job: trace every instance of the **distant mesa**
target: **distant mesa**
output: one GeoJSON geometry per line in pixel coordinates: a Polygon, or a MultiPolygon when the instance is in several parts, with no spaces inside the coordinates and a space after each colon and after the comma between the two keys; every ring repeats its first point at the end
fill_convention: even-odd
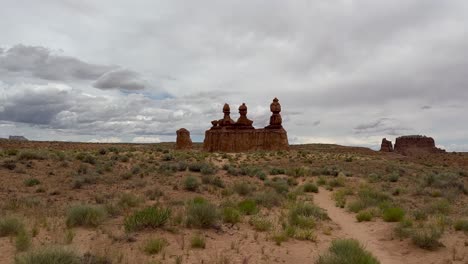
{"type": "Polygon", "coordinates": [[[26,137],[22,136],[9,136],[9,140],[14,141],[29,141],[26,137]]]}
{"type": "Polygon", "coordinates": [[[203,147],[205,151],[213,152],[217,151],[224,152],[237,152],[263,150],[289,150],[289,145],[287,137],[287,132],[282,128],[281,107],[278,99],[274,98],[270,106],[272,114],[269,125],[262,129],[255,129],[253,126],[253,121],[247,117],[247,105],[244,103],[238,108],[240,117],[235,122],[230,116],[230,106],[226,103],[223,108],[223,118],[218,120],[211,121],[212,127],[205,132],[205,137],[203,147]]]}
{"type": "Polygon", "coordinates": [[[383,152],[392,152],[394,151],[393,147],[392,142],[388,140],[385,138],[383,138],[382,141],[380,151],[383,152]]]}
{"type": "Polygon", "coordinates": [[[395,152],[403,155],[407,155],[425,153],[445,153],[445,150],[436,147],[435,142],[433,138],[421,135],[410,135],[406,136],[403,136],[396,138],[395,143],[394,150],[391,145],[393,143],[383,138],[380,151],[385,152],[395,152]]]}
{"type": "Polygon", "coordinates": [[[176,141],[176,149],[190,149],[194,146],[190,137],[190,133],[187,129],[183,128],[180,129],[176,131],[177,136],[176,141]]]}

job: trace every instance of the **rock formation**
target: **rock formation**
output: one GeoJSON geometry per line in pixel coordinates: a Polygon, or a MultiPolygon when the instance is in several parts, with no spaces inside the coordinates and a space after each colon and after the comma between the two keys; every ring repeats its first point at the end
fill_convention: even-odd
{"type": "Polygon", "coordinates": [[[382,141],[380,151],[383,152],[392,152],[394,151],[392,143],[392,141],[390,141],[385,138],[383,138],[382,141]]]}
{"type": "Polygon", "coordinates": [[[28,141],[28,139],[26,137],[22,136],[9,136],[9,140],[16,141],[28,141]]]}
{"type": "Polygon", "coordinates": [[[176,131],[177,136],[176,141],[176,149],[191,149],[193,144],[192,145],[192,141],[190,137],[190,133],[187,129],[183,128],[180,129],[176,131]]]}
{"type": "Polygon", "coordinates": [[[407,155],[415,153],[442,153],[446,151],[436,147],[434,139],[430,137],[418,135],[412,135],[410,136],[402,136],[397,138],[395,142],[395,146],[394,151],[404,155],[407,155]]]}
{"type": "Polygon", "coordinates": [[[282,126],[282,120],[280,115],[281,107],[276,97],[270,107],[273,113],[268,126],[263,129],[255,129],[253,126],[253,121],[247,118],[247,107],[244,102],[239,108],[239,112],[240,116],[235,123],[230,117],[230,109],[228,104],[225,104],[223,108],[224,117],[220,120],[215,120],[211,122],[213,126],[205,132],[205,138],[203,147],[205,151],[237,152],[263,150],[288,150],[289,148],[287,133],[282,126]]]}

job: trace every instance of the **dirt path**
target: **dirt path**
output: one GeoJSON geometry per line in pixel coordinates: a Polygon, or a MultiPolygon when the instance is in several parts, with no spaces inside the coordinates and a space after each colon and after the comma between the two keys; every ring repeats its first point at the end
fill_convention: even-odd
{"type": "Polygon", "coordinates": [[[376,229],[382,228],[382,225],[378,226],[371,222],[367,223],[357,223],[355,216],[348,213],[343,209],[336,207],[333,199],[332,201],[332,193],[324,189],[320,189],[319,193],[314,195],[314,203],[327,211],[331,220],[340,226],[341,230],[347,237],[356,239],[362,243],[365,247],[368,250],[383,264],[406,263],[405,257],[400,254],[395,254],[388,251],[386,243],[373,234],[380,231],[376,229]]]}

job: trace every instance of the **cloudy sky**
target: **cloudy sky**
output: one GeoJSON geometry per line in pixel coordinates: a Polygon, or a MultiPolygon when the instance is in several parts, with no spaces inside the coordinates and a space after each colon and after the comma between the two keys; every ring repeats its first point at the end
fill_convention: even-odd
{"type": "Polygon", "coordinates": [[[468,0],[400,0],[386,1],[364,0],[321,0],[177,1],[136,0],[132,1],[100,0],[0,0],[0,136],[21,135],[36,140],[98,141],[109,142],[142,142],[175,141],[175,130],[181,127],[189,128],[195,141],[202,141],[204,131],[209,128],[211,120],[222,118],[221,107],[226,102],[231,104],[233,120],[237,118],[237,107],[244,101],[257,128],[268,124],[270,102],[275,97],[280,98],[284,123],[291,143],[333,143],[377,147],[384,136],[391,139],[401,135],[423,134],[435,137],[438,145],[453,151],[468,151],[468,0]]]}

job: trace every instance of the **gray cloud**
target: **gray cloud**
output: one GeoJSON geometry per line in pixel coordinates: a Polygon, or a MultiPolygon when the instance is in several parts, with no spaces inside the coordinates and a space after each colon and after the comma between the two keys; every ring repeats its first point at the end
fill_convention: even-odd
{"type": "Polygon", "coordinates": [[[370,146],[379,144],[381,138],[405,134],[425,134],[435,137],[437,142],[458,150],[467,145],[467,124],[458,120],[468,109],[468,83],[465,72],[468,67],[468,18],[466,14],[468,2],[428,0],[378,2],[369,0],[345,1],[276,1],[258,0],[239,2],[204,0],[202,4],[176,0],[168,2],[144,1],[138,4],[122,1],[82,1],[78,4],[69,0],[30,3],[30,8],[24,9],[22,4],[13,2],[0,10],[0,46],[7,48],[0,52],[0,79],[5,83],[0,106],[0,118],[23,129],[29,124],[33,135],[54,128],[73,139],[86,139],[87,134],[98,134],[105,138],[121,137],[170,138],[178,127],[187,127],[195,135],[202,135],[211,120],[220,118],[222,104],[227,101],[234,107],[243,102],[249,106],[249,116],[257,127],[263,127],[269,118],[268,105],[276,95],[282,104],[284,125],[295,142],[326,142],[370,146]],[[39,92],[52,101],[41,98],[36,90],[30,93],[31,85],[57,89],[56,82],[72,89],[57,97],[56,90],[39,92]],[[21,95],[13,94],[14,90],[26,91],[32,95],[28,102],[20,100],[21,95]]]}
{"type": "Polygon", "coordinates": [[[93,85],[94,87],[102,89],[113,89],[118,88],[128,90],[141,90],[145,88],[145,81],[141,80],[141,78],[138,73],[125,69],[117,69],[119,70],[114,70],[106,73],[99,77],[99,78],[93,85]]]}
{"type": "Polygon", "coordinates": [[[89,64],[72,57],[57,55],[52,54],[50,50],[43,47],[27,46],[20,44],[18,44],[6,50],[5,54],[0,57],[0,67],[7,71],[15,73],[16,72],[26,74],[30,74],[35,77],[48,80],[71,80],[75,79],[90,80],[95,80],[105,73],[117,67],[113,66],[105,66],[89,64]]]}

